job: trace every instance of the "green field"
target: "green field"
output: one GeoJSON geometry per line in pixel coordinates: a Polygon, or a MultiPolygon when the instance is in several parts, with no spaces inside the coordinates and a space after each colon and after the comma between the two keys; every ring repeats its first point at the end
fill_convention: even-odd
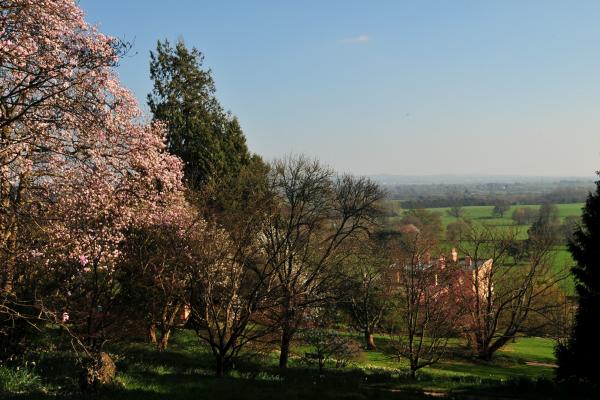
{"type": "MultiPolygon", "coordinates": [[[[529,207],[536,210],[539,209],[540,205],[520,205],[512,207],[504,214],[503,218],[498,218],[492,217],[493,206],[469,206],[463,207],[464,214],[463,218],[468,219],[476,223],[497,227],[516,227],[519,231],[519,239],[523,240],[527,238],[527,232],[531,225],[517,225],[511,218],[513,210],[518,207],[529,207]]],[[[565,245],[556,246],[556,251],[554,261],[554,270],[562,270],[571,268],[574,264],[573,260],[565,245]]],[[[560,219],[562,223],[566,217],[575,216],[580,216],[582,211],[583,203],[574,203],[572,204],[557,204],[560,219]]],[[[444,230],[451,223],[456,221],[456,218],[447,214],[451,207],[445,207],[441,208],[428,208],[428,210],[440,214],[444,230]]],[[[572,294],[574,291],[574,283],[571,278],[561,282],[561,286],[566,293],[572,294]]],[[[401,221],[402,215],[392,217],[387,217],[386,224],[395,224],[401,221]]],[[[393,200],[388,200],[390,208],[398,209],[399,205],[399,201],[393,200]]],[[[444,247],[452,247],[456,244],[448,243],[443,243],[444,247]]]]}
{"type": "MultiPolygon", "coordinates": [[[[464,207],[465,217],[474,221],[478,221],[493,226],[514,226],[515,224],[511,217],[515,208],[522,207],[529,207],[535,210],[539,209],[540,205],[521,205],[517,206],[513,206],[504,214],[503,218],[496,218],[492,217],[493,206],[474,206],[464,207]]],[[[580,216],[583,205],[583,203],[576,203],[572,204],[556,204],[562,222],[566,216],[580,216]]],[[[447,214],[450,208],[446,207],[447,208],[431,208],[428,210],[439,212],[442,216],[444,226],[446,226],[450,223],[455,221],[457,219],[447,214]]],[[[525,233],[529,226],[523,226],[525,233]]]]}
{"type": "MultiPolygon", "coordinates": [[[[514,209],[520,207],[529,207],[536,210],[539,209],[540,205],[520,205],[512,207],[504,214],[503,218],[496,218],[492,217],[493,206],[469,206],[463,207],[464,213],[464,218],[489,225],[494,226],[516,226],[515,222],[511,218],[514,209]]],[[[569,216],[580,216],[582,211],[583,203],[575,203],[571,204],[556,204],[561,220],[569,216]]],[[[441,208],[428,208],[428,210],[436,212],[441,215],[444,228],[450,223],[456,221],[455,217],[448,215],[449,207],[441,208]]],[[[401,216],[387,218],[389,223],[397,223],[401,221],[401,216]]],[[[393,207],[397,207],[396,203],[400,201],[388,200],[389,204],[393,205],[393,207]]],[[[526,232],[529,226],[523,225],[520,229],[526,232]]]]}
{"type": "MultiPolygon", "coordinates": [[[[448,357],[435,366],[423,368],[415,381],[408,377],[406,362],[397,362],[387,350],[387,339],[383,336],[375,337],[379,351],[365,352],[353,362],[339,369],[329,365],[321,376],[315,367],[305,364],[300,357],[305,349],[297,346],[288,370],[277,369],[277,351],[244,357],[225,378],[214,378],[212,371],[212,358],[207,348],[199,342],[190,331],[179,331],[174,337],[171,345],[167,351],[159,353],[147,344],[136,343],[110,346],[110,350],[116,359],[119,370],[117,384],[86,398],[97,399],[257,399],[274,398],[297,399],[348,399],[389,398],[416,399],[429,398],[424,394],[451,395],[457,399],[477,392],[477,398],[488,398],[482,393],[503,392],[506,398],[552,398],[549,394],[557,394],[551,379],[553,375],[553,341],[541,338],[520,338],[499,352],[491,363],[472,360],[459,339],[452,343],[448,357]],[[519,385],[523,384],[525,378],[529,389],[523,392],[519,385]]],[[[28,369],[33,376],[38,376],[37,385],[20,393],[7,394],[4,398],[25,399],[56,399],[79,398],[77,394],[70,394],[64,389],[76,386],[74,359],[54,353],[41,353],[34,367],[28,369]]],[[[4,367],[0,367],[0,394],[2,386],[2,372],[4,367]]]]}

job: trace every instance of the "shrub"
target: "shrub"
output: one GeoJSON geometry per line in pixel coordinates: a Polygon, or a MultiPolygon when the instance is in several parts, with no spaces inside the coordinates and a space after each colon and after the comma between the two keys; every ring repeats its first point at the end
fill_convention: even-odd
{"type": "Polygon", "coordinates": [[[361,347],[359,343],[352,339],[337,332],[321,328],[306,329],[302,335],[304,341],[313,351],[305,353],[304,361],[310,364],[316,362],[318,365],[320,374],[322,372],[326,362],[330,360],[335,362],[335,368],[345,367],[349,361],[357,357],[361,351],[361,347]]]}

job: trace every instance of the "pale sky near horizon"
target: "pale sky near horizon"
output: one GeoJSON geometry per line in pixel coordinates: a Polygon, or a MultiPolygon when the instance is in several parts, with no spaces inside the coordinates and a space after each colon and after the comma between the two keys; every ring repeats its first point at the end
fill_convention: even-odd
{"type": "Polygon", "coordinates": [[[564,176],[592,176],[600,167],[600,1],[286,1],[102,0],[79,0],[88,21],[99,25],[100,31],[133,42],[133,50],[117,68],[122,81],[143,103],[152,86],[148,70],[149,53],[159,39],[184,39],[187,45],[197,47],[205,56],[205,66],[212,69],[221,103],[239,117],[251,150],[269,159],[294,152],[316,157],[339,170],[359,174],[387,174],[410,175],[456,174],[564,176]]]}

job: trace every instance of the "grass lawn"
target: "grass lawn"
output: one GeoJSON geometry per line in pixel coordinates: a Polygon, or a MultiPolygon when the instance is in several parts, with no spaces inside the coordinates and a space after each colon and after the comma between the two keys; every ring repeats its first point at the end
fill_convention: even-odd
{"type": "Polygon", "coordinates": [[[499,351],[502,355],[524,362],[555,363],[554,349],[555,343],[552,339],[540,338],[523,337],[525,338],[520,338],[514,343],[510,343],[504,348],[499,351]]]}
{"type": "MultiPolygon", "coordinates": [[[[431,367],[424,368],[414,381],[408,377],[405,361],[397,362],[387,351],[387,339],[383,336],[375,337],[380,351],[366,352],[346,367],[337,369],[330,365],[321,376],[315,367],[304,364],[298,356],[292,357],[289,370],[278,370],[276,352],[242,359],[225,378],[214,378],[212,371],[212,358],[206,347],[197,341],[192,332],[183,330],[176,333],[167,351],[158,354],[148,344],[138,343],[109,346],[119,369],[117,385],[87,397],[93,399],[266,399],[270,398],[295,399],[425,399],[432,393],[460,398],[476,393],[478,398],[486,398],[491,393],[501,391],[509,398],[563,398],[560,390],[556,391],[552,382],[553,368],[549,364],[554,363],[553,341],[542,338],[522,338],[504,348],[492,362],[475,361],[468,356],[458,340],[453,342],[449,353],[450,357],[431,367]],[[524,382],[528,385],[528,390],[514,389],[524,382]],[[548,389],[540,390],[539,385],[544,385],[548,389]],[[543,363],[534,366],[528,363],[543,363]]],[[[70,399],[81,398],[73,390],[77,382],[74,360],[67,357],[61,358],[55,353],[41,353],[35,367],[28,370],[39,379],[32,392],[24,389],[22,393],[6,393],[2,399],[70,399]]],[[[296,348],[302,354],[303,348],[296,348]]]]}

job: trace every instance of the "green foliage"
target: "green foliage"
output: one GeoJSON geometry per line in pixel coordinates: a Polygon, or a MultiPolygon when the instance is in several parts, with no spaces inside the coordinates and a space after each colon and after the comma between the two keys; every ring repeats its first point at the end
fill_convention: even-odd
{"type": "MultiPolygon", "coordinates": [[[[221,178],[219,182],[213,181],[206,185],[199,200],[210,210],[212,214],[218,218],[220,223],[231,230],[236,226],[240,225],[250,217],[258,215],[253,210],[261,209],[266,210],[271,206],[272,196],[267,179],[269,168],[258,155],[253,155],[247,164],[241,166],[236,174],[229,174],[221,178]]],[[[263,216],[264,213],[257,213],[263,216]]]]}
{"type": "Polygon", "coordinates": [[[597,337],[597,326],[598,312],[600,305],[600,181],[597,181],[595,193],[589,195],[583,211],[581,226],[574,232],[574,240],[567,246],[577,264],[572,270],[575,277],[579,304],[572,334],[568,342],[557,346],[557,356],[559,364],[558,377],[565,379],[581,379],[596,383],[600,382],[600,370],[597,366],[600,355],[600,343],[597,337]]]}
{"type": "Polygon", "coordinates": [[[215,86],[210,70],[202,70],[203,54],[195,48],[187,49],[183,41],[178,41],[173,48],[168,41],[158,41],[156,51],[151,52],[150,76],[154,83],[153,91],[148,96],[148,104],[156,120],[164,122],[168,130],[167,139],[168,150],[183,159],[186,181],[191,188],[198,189],[210,181],[221,179],[224,175],[236,175],[243,165],[248,164],[250,157],[242,130],[236,117],[224,111],[215,95],[215,86]]]}

